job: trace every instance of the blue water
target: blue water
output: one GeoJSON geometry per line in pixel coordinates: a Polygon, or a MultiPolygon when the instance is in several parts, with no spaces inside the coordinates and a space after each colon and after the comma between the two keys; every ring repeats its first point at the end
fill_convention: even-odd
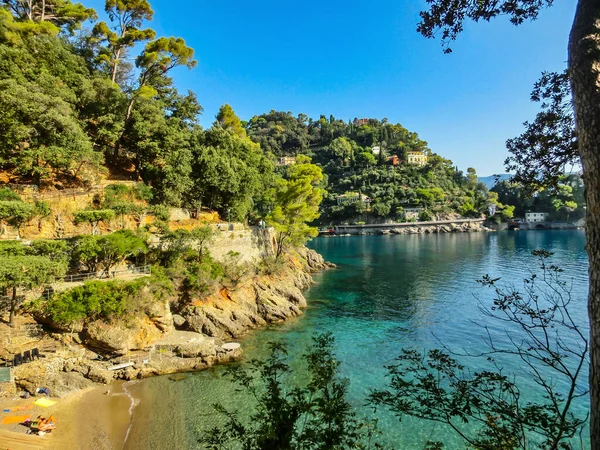
{"type": "MultiPolygon", "coordinates": [[[[501,278],[503,283],[522,286],[522,279],[538,267],[530,252],[536,248],[555,252],[552,261],[564,269],[563,279],[572,283],[572,303],[569,310],[583,328],[587,330],[587,259],[584,248],[585,236],[581,231],[532,231],[523,232],[322,238],[312,241],[309,245],[340,268],[314,275],[315,283],[306,293],[309,305],[303,317],[252,333],[242,341],[247,359],[266,354],[266,342],[275,340],[287,342],[294,366],[301,367],[300,357],[315,332],[330,332],[334,335],[336,353],[341,362],[341,373],[350,380],[349,398],[362,415],[369,416],[372,412],[364,403],[370,389],[384,387],[386,380],[384,366],[392,362],[404,347],[424,349],[445,345],[457,351],[477,352],[482,350],[483,325],[489,325],[492,335],[501,342],[506,340],[505,330],[481,314],[478,304],[489,305],[494,293],[475,282],[486,273],[501,278]]],[[[141,398],[127,448],[165,448],[167,441],[172,448],[197,448],[198,433],[219,422],[210,406],[218,401],[244,412],[252,408],[249,400],[234,394],[232,385],[222,377],[223,367],[192,375],[188,380],[174,382],[162,377],[146,380],[134,387],[136,395],[141,398]]],[[[379,410],[380,441],[392,448],[403,449],[421,448],[427,439],[442,440],[449,449],[466,447],[452,432],[429,422],[405,418],[401,423],[391,414],[379,410]]],[[[522,368],[513,360],[502,360],[503,369],[518,373],[522,368]]],[[[526,389],[535,389],[529,376],[517,376],[517,382],[526,389]]],[[[585,414],[588,405],[583,400],[576,405],[576,413],[585,414]]],[[[469,359],[467,365],[475,371],[481,363],[469,359]]]]}

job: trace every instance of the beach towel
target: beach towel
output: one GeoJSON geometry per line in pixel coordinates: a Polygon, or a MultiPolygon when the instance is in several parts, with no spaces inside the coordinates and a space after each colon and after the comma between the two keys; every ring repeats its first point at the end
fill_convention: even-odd
{"type": "Polygon", "coordinates": [[[48,407],[53,405],[57,403],[56,402],[45,398],[41,398],[37,400],[33,403],[36,405],[44,407],[48,407]]]}
{"type": "Polygon", "coordinates": [[[22,406],[17,406],[5,409],[3,409],[3,412],[11,412],[24,411],[32,409],[34,407],[31,405],[20,405],[22,406]]]}
{"type": "Polygon", "coordinates": [[[31,415],[24,415],[20,416],[8,416],[3,418],[1,422],[1,424],[17,424],[22,423],[29,419],[31,419],[31,415]]]}

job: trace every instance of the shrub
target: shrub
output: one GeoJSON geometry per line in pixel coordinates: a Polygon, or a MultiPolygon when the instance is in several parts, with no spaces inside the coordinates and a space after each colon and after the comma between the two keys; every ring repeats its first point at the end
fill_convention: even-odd
{"type": "Polygon", "coordinates": [[[224,284],[230,287],[235,287],[242,279],[242,278],[248,274],[250,267],[249,262],[241,262],[242,256],[239,252],[229,251],[226,256],[223,265],[224,284]]]}
{"type": "Polygon", "coordinates": [[[0,188],[0,201],[22,201],[22,200],[18,194],[17,194],[9,188],[7,187],[2,187],[4,188],[0,188]]]}
{"type": "Polygon", "coordinates": [[[430,211],[425,209],[426,210],[421,211],[419,215],[419,221],[430,221],[434,219],[433,216],[433,215],[430,211]]]}
{"type": "Polygon", "coordinates": [[[24,245],[18,241],[0,241],[0,257],[13,256],[22,256],[28,254],[28,247],[24,245]]]}
{"type": "Polygon", "coordinates": [[[284,264],[282,260],[273,256],[266,256],[261,259],[258,263],[256,268],[258,274],[267,275],[271,275],[276,274],[280,272],[284,266],[284,264]]]}
{"type": "Polygon", "coordinates": [[[132,283],[91,281],[86,283],[82,286],[52,296],[46,305],[46,311],[54,322],[64,325],[80,320],[88,320],[105,319],[122,316],[127,309],[128,297],[136,294],[143,284],[136,282],[132,283]]]}
{"type": "Polygon", "coordinates": [[[201,261],[196,261],[188,265],[186,271],[186,276],[183,282],[183,287],[188,296],[198,296],[203,297],[209,294],[215,290],[218,283],[223,277],[224,273],[223,266],[218,262],[214,260],[209,255],[205,255],[201,261]]]}
{"type": "Polygon", "coordinates": [[[71,249],[67,241],[61,240],[34,240],[28,250],[29,254],[39,256],[46,256],[53,260],[66,263],[68,260],[70,255],[71,249]]]}

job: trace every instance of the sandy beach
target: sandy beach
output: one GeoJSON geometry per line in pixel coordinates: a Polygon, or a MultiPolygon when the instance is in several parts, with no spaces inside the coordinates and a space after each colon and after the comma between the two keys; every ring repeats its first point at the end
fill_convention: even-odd
{"type": "Polygon", "coordinates": [[[81,391],[63,398],[50,398],[58,403],[50,407],[45,408],[34,405],[35,396],[28,399],[8,398],[0,398],[0,421],[3,417],[18,415],[30,415],[33,419],[40,415],[47,417],[54,414],[56,421],[56,428],[52,433],[41,436],[26,434],[27,428],[21,424],[0,425],[0,450],[24,450],[45,449],[78,450],[82,449],[97,450],[122,449],[131,420],[130,409],[132,400],[127,394],[122,382],[115,382],[110,385],[81,391]],[[1,412],[2,410],[26,405],[33,405],[32,409],[14,412],[1,412]]]}

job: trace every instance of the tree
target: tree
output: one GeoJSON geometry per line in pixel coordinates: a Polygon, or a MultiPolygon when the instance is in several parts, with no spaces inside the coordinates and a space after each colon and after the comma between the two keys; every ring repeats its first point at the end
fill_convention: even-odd
{"type": "Polygon", "coordinates": [[[17,295],[19,289],[30,290],[52,282],[57,278],[62,277],[67,269],[64,263],[53,261],[45,256],[10,256],[4,258],[0,267],[0,288],[12,290],[10,302],[10,311],[9,322],[10,326],[14,326],[14,319],[20,299],[17,295]]]}
{"type": "Polygon", "coordinates": [[[544,72],[540,80],[535,85],[531,95],[532,101],[541,103],[542,110],[537,114],[534,121],[523,123],[526,129],[520,136],[507,140],[507,147],[512,155],[505,160],[506,171],[515,173],[511,180],[520,183],[531,191],[544,187],[556,187],[563,177],[566,170],[580,163],[578,151],[568,72],[559,73],[552,73],[544,72]]]}
{"type": "Polygon", "coordinates": [[[232,108],[229,104],[225,104],[220,107],[218,114],[216,116],[216,120],[215,124],[219,125],[224,129],[233,131],[237,135],[242,138],[246,138],[246,131],[242,126],[241,122],[239,118],[235,113],[232,108]]]}
{"type": "Polygon", "coordinates": [[[97,227],[100,222],[104,222],[113,219],[115,215],[115,211],[108,209],[103,210],[85,210],[79,211],[74,214],[74,222],[77,226],[82,223],[89,223],[91,228],[91,235],[96,235],[97,227]]]}
{"type": "Polygon", "coordinates": [[[73,264],[77,270],[82,270],[87,273],[97,273],[100,267],[100,254],[101,250],[97,236],[84,235],[77,238],[73,245],[72,258],[73,264]]]}
{"type": "Polygon", "coordinates": [[[128,48],[133,48],[137,43],[155,38],[155,32],[151,29],[141,29],[143,22],[152,20],[153,12],[147,0],[106,0],[105,10],[114,24],[112,28],[104,22],[100,22],[95,25],[92,31],[93,40],[97,42],[104,42],[106,46],[101,49],[97,58],[99,62],[107,65],[110,69],[111,79],[114,84],[116,79],[120,62],[128,48]]]}
{"type": "Polygon", "coordinates": [[[323,178],[321,169],[317,166],[310,163],[310,158],[301,155],[297,159],[297,163],[289,167],[287,177],[278,181],[274,196],[274,206],[272,211],[267,217],[267,222],[276,230],[276,258],[278,259],[288,245],[301,245],[309,238],[318,235],[317,229],[307,224],[319,217],[319,206],[322,200],[323,190],[318,187],[323,178]]]}
{"type": "Polygon", "coordinates": [[[197,227],[191,230],[190,235],[191,240],[193,240],[198,252],[198,261],[202,260],[206,250],[206,246],[213,240],[214,236],[214,232],[213,228],[208,225],[197,227]]]}
{"type": "MultiPolygon", "coordinates": [[[[158,78],[165,77],[168,72],[174,68],[180,66],[185,66],[191,69],[197,65],[197,61],[193,59],[194,51],[192,48],[187,46],[182,38],[168,37],[170,38],[161,37],[146,44],[144,50],[136,59],[136,66],[140,71],[136,95],[143,97],[149,97],[155,92],[151,85],[158,78]]],[[[129,119],[136,96],[134,95],[131,100],[127,112],[126,121],[129,119]]]]}
{"type": "Polygon", "coordinates": [[[259,145],[246,138],[241,138],[232,131],[217,126],[207,130],[201,137],[201,144],[194,146],[191,170],[191,176],[192,186],[186,194],[186,205],[197,210],[202,206],[217,210],[223,217],[227,217],[229,208],[232,218],[243,221],[253,206],[253,198],[259,194],[263,193],[271,187],[274,176],[272,163],[263,153],[259,145]]]}
{"type": "MultiPolygon", "coordinates": [[[[586,229],[590,287],[588,301],[591,343],[590,398],[591,409],[590,430],[592,448],[600,448],[600,212],[600,151],[600,133],[597,125],[600,121],[600,72],[598,68],[600,57],[600,38],[597,24],[600,19],[600,4],[594,0],[578,0],[575,16],[569,38],[568,73],[573,99],[577,147],[581,160],[586,191],[585,195],[588,213],[586,229]]],[[[451,0],[433,0],[427,11],[422,12],[418,30],[425,36],[431,38],[441,31],[443,44],[449,52],[448,42],[456,38],[461,31],[465,20],[489,20],[500,15],[507,15],[514,24],[518,25],[529,19],[535,19],[541,8],[552,5],[552,0],[524,0],[480,1],[470,0],[458,3],[451,0]]]]}
{"type": "Polygon", "coordinates": [[[278,343],[270,343],[270,354],[264,361],[256,360],[251,361],[248,370],[235,365],[229,369],[228,374],[238,386],[256,400],[254,411],[248,420],[242,420],[235,411],[231,411],[218,404],[213,406],[217,413],[226,420],[225,426],[214,428],[204,433],[200,441],[208,449],[238,448],[273,450],[308,450],[365,449],[369,447],[373,429],[370,423],[357,419],[352,407],[346,399],[348,384],[347,380],[340,378],[338,373],[339,363],[333,352],[333,337],[329,334],[314,336],[312,345],[304,356],[309,375],[307,383],[300,387],[288,386],[284,381],[292,371],[285,358],[287,347],[278,343]]]}
{"type": "Polygon", "coordinates": [[[18,230],[17,231],[17,239],[21,238],[20,231],[22,226],[35,216],[35,205],[25,203],[21,201],[0,201],[0,221],[4,221],[18,230]]]}
{"type": "Polygon", "coordinates": [[[372,404],[388,406],[400,419],[407,415],[445,424],[463,438],[470,448],[482,450],[544,448],[553,450],[572,448],[569,441],[581,432],[588,417],[577,417],[573,411],[574,402],[587,395],[586,375],[588,366],[588,338],[569,312],[571,302],[570,285],[559,277],[562,270],[548,260],[552,253],[534,250],[533,254],[539,258],[541,273],[525,278],[522,291],[512,286],[502,286],[498,280],[486,275],[479,282],[495,292],[491,305],[480,302],[480,311],[493,321],[481,328],[488,350],[477,354],[458,355],[450,349],[434,349],[424,353],[414,349],[404,349],[394,364],[389,367],[390,382],[388,390],[376,390],[370,396],[372,404]],[[506,373],[501,369],[507,358],[516,358],[524,373],[512,374],[506,373]],[[528,395],[521,391],[517,381],[521,377],[533,381],[537,389],[531,389],[528,395]],[[472,373],[466,367],[465,358],[483,358],[487,362],[479,361],[480,370],[472,373]],[[496,329],[502,326],[506,335],[495,340],[488,327],[496,329]],[[468,429],[461,426],[465,422],[476,426],[468,429]]]}
{"type": "Polygon", "coordinates": [[[41,86],[31,83],[20,84],[13,79],[0,81],[0,109],[5,112],[0,116],[0,127],[3,131],[3,138],[0,144],[0,165],[13,168],[20,174],[26,177],[33,177],[38,185],[56,175],[61,175],[68,178],[80,179],[85,173],[85,169],[97,170],[102,160],[102,155],[93,151],[89,138],[81,128],[70,105],[58,96],[45,93],[41,86]]]}
{"type": "Polygon", "coordinates": [[[110,270],[114,267],[120,264],[127,259],[147,252],[147,246],[143,239],[136,235],[130,230],[120,230],[115,232],[98,238],[98,245],[99,249],[98,256],[104,273],[108,275],[110,270]]]}
{"type": "MultiPolygon", "coordinates": [[[[134,106],[138,100],[150,100],[159,93],[156,88],[170,86],[170,80],[166,78],[169,71],[178,66],[185,66],[191,69],[197,65],[197,61],[193,59],[194,50],[186,45],[182,38],[169,37],[169,38],[162,37],[147,43],[143,51],[136,59],[135,63],[140,72],[138,78],[137,87],[132,93],[129,100],[124,120],[124,132],[114,146],[113,161],[117,160],[121,146],[127,139],[127,135],[131,130],[131,121],[134,106]]],[[[177,164],[169,164],[174,168],[177,164]]],[[[190,94],[189,97],[196,97],[190,94]]]]}
{"type": "Polygon", "coordinates": [[[0,4],[10,10],[17,19],[22,21],[41,22],[49,22],[60,28],[65,27],[71,32],[80,27],[81,23],[87,20],[91,20],[97,17],[95,9],[86,8],[80,3],[73,4],[70,0],[1,0],[0,4]]]}
{"type": "Polygon", "coordinates": [[[367,168],[376,165],[376,159],[371,150],[367,151],[363,151],[358,153],[355,158],[355,165],[358,167],[367,168]]]}

